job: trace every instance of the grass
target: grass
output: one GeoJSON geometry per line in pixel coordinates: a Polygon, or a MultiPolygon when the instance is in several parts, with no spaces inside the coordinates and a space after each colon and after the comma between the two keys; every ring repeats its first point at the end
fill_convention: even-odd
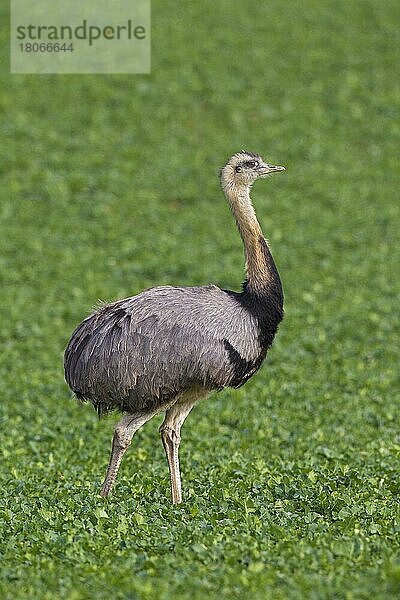
{"type": "MultiPolygon", "coordinates": [[[[207,598],[394,598],[400,593],[400,460],[398,352],[399,313],[398,172],[399,119],[399,3],[390,1],[280,3],[207,2],[187,5],[154,1],[152,74],[148,76],[3,76],[1,91],[1,277],[0,532],[0,596],[5,599],[101,598],[132,599],[207,598]],[[270,161],[286,165],[286,173],[254,187],[254,203],[281,272],[286,294],[286,317],[264,368],[243,389],[224,392],[197,406],[184,426],[181,454],[185,501],[179,508],[170,506],[167,467],[154,419],[139,432],[123,462],[114,494],[104,501],[98,490],[106,467],[115,416],[98,423],[90,406],[74,403],[62,379],[62,352],[73,328],[98,300],[129,296],[155,284],[195,285],[210,282],[237,289],[244,275],[240,240],[218,186],[217,170],[231,153],[243,147],[264,154],[270,161]]],[[[8,58],[3,34],[3,58],[8,58]]]]}

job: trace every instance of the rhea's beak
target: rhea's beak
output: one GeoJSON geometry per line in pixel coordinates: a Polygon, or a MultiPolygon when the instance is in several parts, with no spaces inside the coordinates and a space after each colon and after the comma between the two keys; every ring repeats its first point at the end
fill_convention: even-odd
{"type": "Polygon", "coordinates": [[[259,169],[259,175],[263,177],[275,172],[284,171],[286,167],[281,166],[277,166],[271,165],[264,163],[259,169]]]}

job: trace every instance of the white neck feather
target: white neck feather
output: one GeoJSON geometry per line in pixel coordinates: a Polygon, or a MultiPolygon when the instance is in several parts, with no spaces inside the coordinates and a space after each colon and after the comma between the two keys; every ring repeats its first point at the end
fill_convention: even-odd
{"type": "Polygon", "coordinates": [[[256,214],[250,198],[250,186],[237,186],[222,173],[221,180],[222,188],[228,201],[235,219],[244,244],[246,267],[246,274],[249,286],[255,289],[266,286],[271,281],[273,274],[269,257],[272,259],[269,252],[267,244],[256,216],[256,214]],[[265,253],[266,248],[269,258],[265,253]]]}

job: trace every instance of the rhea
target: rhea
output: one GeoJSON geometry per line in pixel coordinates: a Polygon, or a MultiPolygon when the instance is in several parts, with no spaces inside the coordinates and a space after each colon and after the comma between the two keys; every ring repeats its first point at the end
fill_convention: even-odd
{"type": "Polygon", "coordinates": [[[157,413],[165,412],[165,419],[159,428],[169,467],[173,504],[182,502],[180,469],[178,454],[182,424],[195,404],[213,392],[228,387],[239,388],[259,369],[273,340],[283,315],[283,294],[281,281],[267,242],[260,227],[250,197],[251,186],[256,180],[285,169],[267,163],[258,154],[242,151],[233,155],[220,172],[221,185],[237,224],[244,245],[246,276],[241,292],[224,290],[214,285],[195,287],[179,287],[165,286],[148,289],[139,294],[101,307],[75,329],[66,349],[64,363],[66,381],[79,400],[90,400],[100,416],[117,409],[124,415],[115,427],[110,460],[101,492],[102,497],[108,495],[115,481],[122,458],[137,430],[157,413]]]}

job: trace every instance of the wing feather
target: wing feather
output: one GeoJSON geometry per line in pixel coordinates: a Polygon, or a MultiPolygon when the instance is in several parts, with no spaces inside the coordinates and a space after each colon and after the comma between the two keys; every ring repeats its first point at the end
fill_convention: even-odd
{"type": "Polygon", "coordinates": [[[259,332],[257,322],[233,297],[215,286],[208,286],[193,288],[177,288],[166,286],[147,290],[136,296],[104,306],[82,322],[73,333],[65,353],[65,374],[67,382],[79,398],[91,400],[101,413],[115,407],[128,411],[161,404],[180,392],[191,387],[200,385],[209,390],[218,389],[235,384],[235,365],[232,359],[232,347],[244,363],[253,364],[260,355],[259,332]]]}

